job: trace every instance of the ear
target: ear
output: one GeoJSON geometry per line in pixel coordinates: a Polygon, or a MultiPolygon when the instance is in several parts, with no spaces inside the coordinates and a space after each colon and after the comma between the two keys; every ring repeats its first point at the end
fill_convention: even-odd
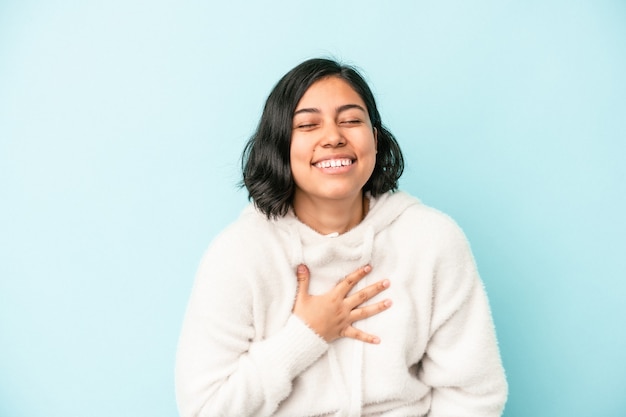
{"type": "Polygon", "coordinates": [[[375,143],[376,153],[378,153],[377,144],[377,137],[378,131],[375,126],[374,128],[373,126],[373,134],[375,143]]]}

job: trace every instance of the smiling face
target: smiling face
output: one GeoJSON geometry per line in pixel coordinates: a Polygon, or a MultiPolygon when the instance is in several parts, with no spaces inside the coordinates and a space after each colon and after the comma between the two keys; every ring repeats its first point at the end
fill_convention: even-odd
{"type": "Polygon", "coordinates": [[[371,123],[366,106],[361,98],[345,80],[331,75],[314,83],[305,93],[297,105],[294,113],[290,151],[291,170],[296,186],[294,197],[294,206],[305,201],[320,203],[324,200],[341,200],[349,202],[361,197],[362,189],[374,170],[376,159],[376,132],[371,123]]]}

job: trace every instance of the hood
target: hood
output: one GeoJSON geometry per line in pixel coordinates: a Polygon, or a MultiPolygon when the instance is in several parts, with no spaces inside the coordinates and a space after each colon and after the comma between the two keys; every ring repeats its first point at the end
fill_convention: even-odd
{"type": "MultiPolygon", "coordinates": [[[[303,263],[309,267],[315,278],[310,280],[309,289],[310,294],[321,294],[327,292],[343,276],[359,267],[372,262],[372,254],[376,235],[384,230],[401,216],[410,207],[420,204],[419,200],[403,192],[389,192],[375,198],[366,193],[369,200],[369,211],[361,223],[344,234],[322,235],[301,222],[291,210],[286,216],[269,221],[269,226],[277,231],[286,249],[294,271],[298,264],[303,263]]],[[[363,342],[356,343],[351,339],[338,339],[329,347],[327,359],[333,374],[331,379],[338,382],[344,402],[342,416],[357,417],[361,415],[362,402],[363,342]]],[[[268,219],[251,205],[247,210],[247,214],[255,216],[268,227],[268,219]]],[[[358,282],[353,291],[357,291],[367,285],[371,277],[367,276],[358,282]]],[[[366,323],[360,321],[359,325],[366,331],[366,323]]]]}
{"type": "Polygon", "coordinates": [[[282,218],[272,221],[276,227],[289,235],[289,246],[292,251],[290,259],[294,266],[302,262],[312,267],[325,265],[338,261],[359,261],[362,265],[371,261],[374,237],[398,218],[409,207],[420,204],[419,200],[406,193],[399,191],[397,192],[388,192],[375,198],[367,192],[366,196],[370,201],[368,213],[361,223],[344,234],[339,235],[335,234],[325,235],[319,233],[300,221],[291,210],[282,218]],[[328,245],[331,238],[333,244],[328,245]],[[303,248],[307,249],[303,253],[303,248]]]}

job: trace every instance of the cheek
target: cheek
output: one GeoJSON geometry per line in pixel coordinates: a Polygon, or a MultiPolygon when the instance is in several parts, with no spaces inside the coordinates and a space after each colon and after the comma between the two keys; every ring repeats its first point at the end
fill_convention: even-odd
{"type": "Polygon", "coordinates": [[[377,149],[377,143],[376,138],[375,138],[371,135],[363,139],[361,149],[363,154],[370,158],[376,159],[377,149]]]}
{"type": "Polygon", "coordinates": [[[292,140],[290,148],[290,166],[291,172],[294,177],[294,180],[298,181],[297,180],[300,174],[304,172],[309,167],[309,163],[312,154],[310,149],[301,141],[296,140],[292,140]]]}
{"type": "Polygon", "coordinates": [[[296,146],[292,146],[290,150],[290,158],[293,159],[300,159],[303,157],[303,153],[302,149],[296,146]]]}
{"type": "Polygon", "coordinates": [[[297,137],[292,137],[290,144],[290,157],[292,160],[301,158],[303,154],[303,144],[301,140],[300,139],[299,141],[297,137]]]}
{"type": "Polygon", "coordinates": [[[369,175],[373,172],[376,164],[377,154],[377,148],[375,139],[372,138],[363,148],[363,153],[367,162],[368,167],[369,175]]]}

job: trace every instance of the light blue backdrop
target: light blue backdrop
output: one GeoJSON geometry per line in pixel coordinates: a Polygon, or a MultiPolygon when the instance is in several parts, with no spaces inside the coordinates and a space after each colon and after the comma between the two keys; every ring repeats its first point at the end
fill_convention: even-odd
{"type": "Polygon", "coordinates": [[[409,165],[400,185],[429,204],[451,214],[468,234],[490,297],[511,390],[505,417],[626,416],[626,167],[626,3],[622,1],[295,1],[63,1],[0,1],[0,417],[99,417],[174,416],[173,363],[179,329],[198,260],[208,243],[246,204],[246,194],[236,188],[241,147],[254,128],[267,93],[282,74],[309,56],[330,55],[362,67],[377,95],[384,119],[401,143],[409,165]]]}

